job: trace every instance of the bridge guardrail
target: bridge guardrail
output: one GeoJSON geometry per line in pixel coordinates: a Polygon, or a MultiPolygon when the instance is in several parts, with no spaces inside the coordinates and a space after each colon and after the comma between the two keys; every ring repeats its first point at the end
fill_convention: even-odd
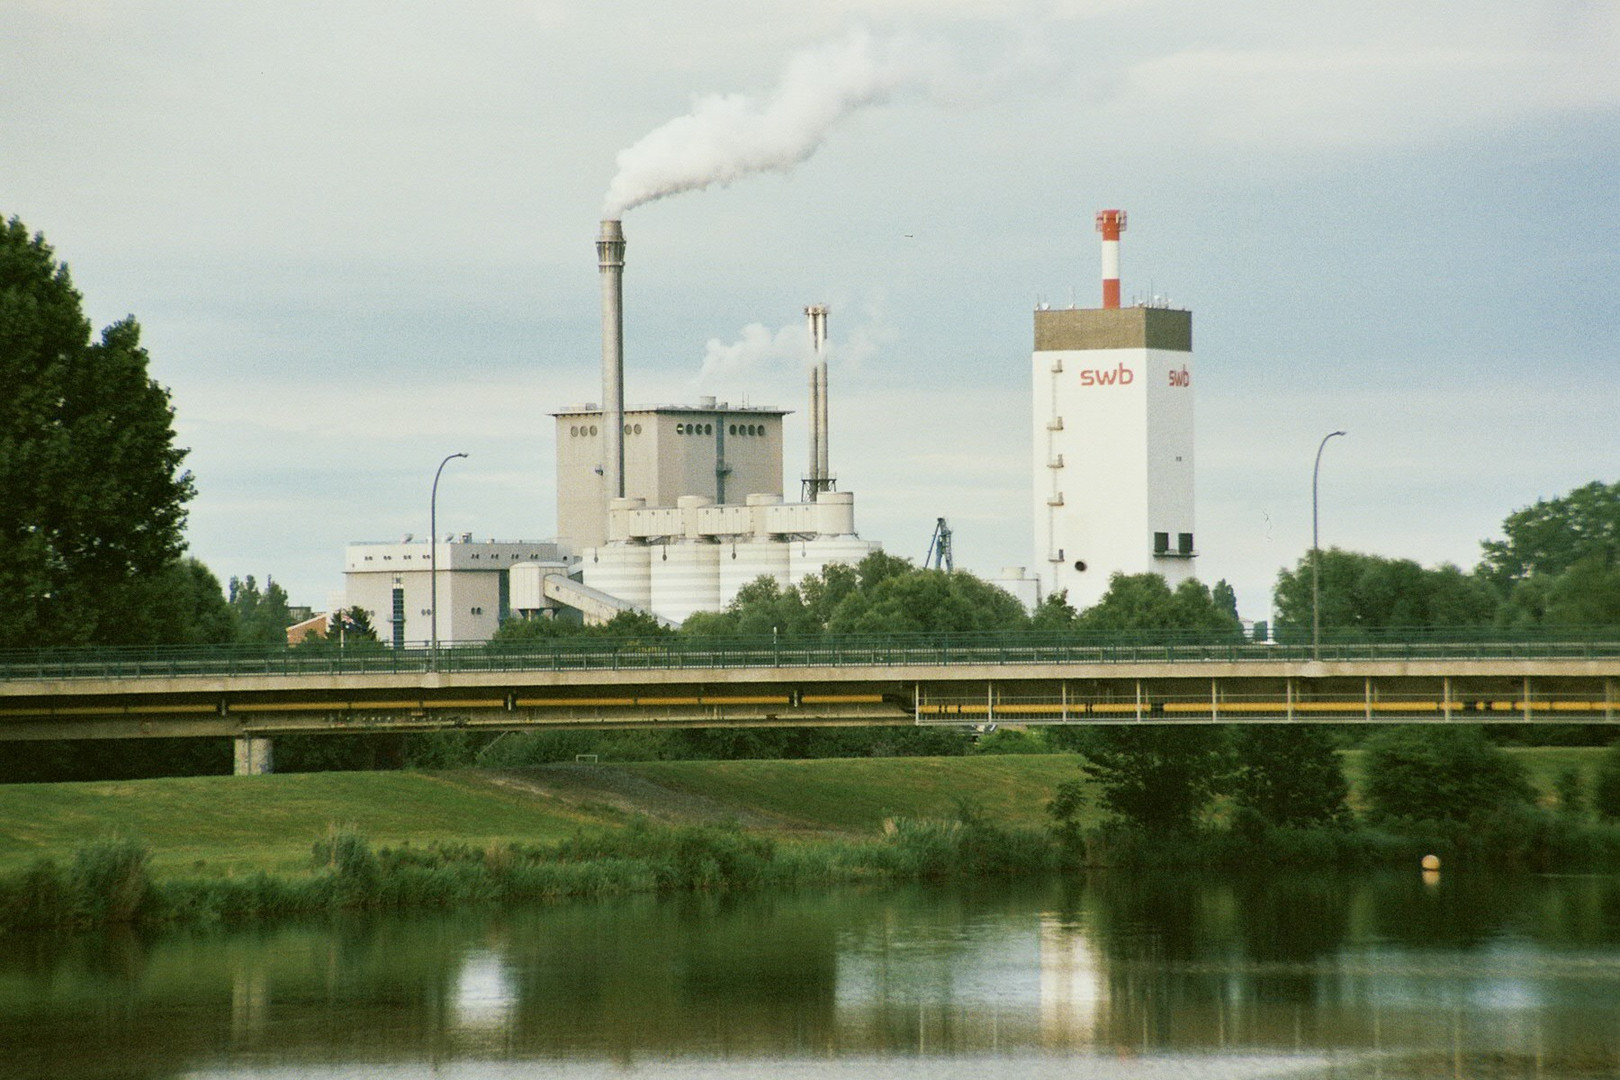
{"type": "MultiPolygon", "coordinates": [[[[0,651],[0,680],[136,679],[165,677],[380,673],[623,670],[831,667],[875,668],[922,665],[1009,665],[1306,661],[1314,658],[1310,641],[1255,642],[1209,633],[1164,632],[1099,635],[1022,633],[758,638],[663,637],[640,639],[596,639],[392,649],[374,644],[354,648],[180,647],[0,651]]],[[[1533,632],[1457,631],[1324,632],[1319,654],[1322,661],[1620,659],[1620,628],[1575,628],[1533,632]]]]}

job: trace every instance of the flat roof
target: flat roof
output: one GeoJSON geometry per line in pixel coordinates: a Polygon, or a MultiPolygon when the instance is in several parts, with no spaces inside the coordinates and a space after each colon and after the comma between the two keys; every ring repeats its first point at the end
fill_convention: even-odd
{"type": "MultiPolygon", "coordinates": [[[[725,402],[719,402],[712,405],[676,405],[672,404],[625,406],[624,415],[640,414],[743,414],[759,416],[782,416],[791,414],[793,410],[782,409],[772,406],[735,406],[725,402]]],[[[567,405],[549,414],[555,417],[589,415],[602,415],[603,409],[595,403],[567,405]]]]}

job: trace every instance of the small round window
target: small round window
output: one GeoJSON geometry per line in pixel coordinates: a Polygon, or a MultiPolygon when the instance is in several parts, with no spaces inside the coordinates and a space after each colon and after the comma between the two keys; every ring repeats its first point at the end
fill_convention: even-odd
{"type": "Polygon", "coordinates": [[[1087,564],[1082,560],[1076,560],[1074,564],[1074,569],[1077,571],[1084,572],[1087,568],[1087,564]]]}
{"type": "Polygon", "coordinates": [[[588,432],[590,436],[595,436],[599,433],[596,425],[590,425],[588,432]]]}
{"type": "Polygon", "coordinates": [[[634,434],[639,436],[642,432],[642,426],[638,423],[633,425],[632,429],[634,434]]]}

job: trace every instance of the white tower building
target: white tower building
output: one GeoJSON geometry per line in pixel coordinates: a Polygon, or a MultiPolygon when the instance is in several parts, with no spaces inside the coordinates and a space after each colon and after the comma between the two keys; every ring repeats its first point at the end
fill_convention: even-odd
{"type": "Polygon", "coordinates": [[[1123,211],[1105,210],[1096,216],[1103,239],[1104,304],[1100,309],[1036,310],[1034,319],[1033,450],[1035,559],[1045,591],[1067,590],[1069,602],[1080,610],[1095,603],[1106,591],[1112,574],[1160,573],[1172,586],[1194,576],[1194,419],[1191,312],[1155,306],[1119,306],[1118,238],[1126,223],[1123,211]]]}

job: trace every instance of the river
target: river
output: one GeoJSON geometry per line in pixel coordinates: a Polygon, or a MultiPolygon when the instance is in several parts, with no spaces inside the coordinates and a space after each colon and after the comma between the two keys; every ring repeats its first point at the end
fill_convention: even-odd
{"type": "Polygon", "coordinates": [[[1450,871],[1427,880],[1417,873],[1220,876],[1108,872],[1068,881],[639,899],[452,914],[364,917],[270,929],[106,934],[0,942],[0,1075],[14,1078],[245,1080],[507,1080],[519,1077],[1047,1078],[1410,1077],[1578,1077],[1620,1075],[1620,877],[1508,877],[1450,871]]]}

